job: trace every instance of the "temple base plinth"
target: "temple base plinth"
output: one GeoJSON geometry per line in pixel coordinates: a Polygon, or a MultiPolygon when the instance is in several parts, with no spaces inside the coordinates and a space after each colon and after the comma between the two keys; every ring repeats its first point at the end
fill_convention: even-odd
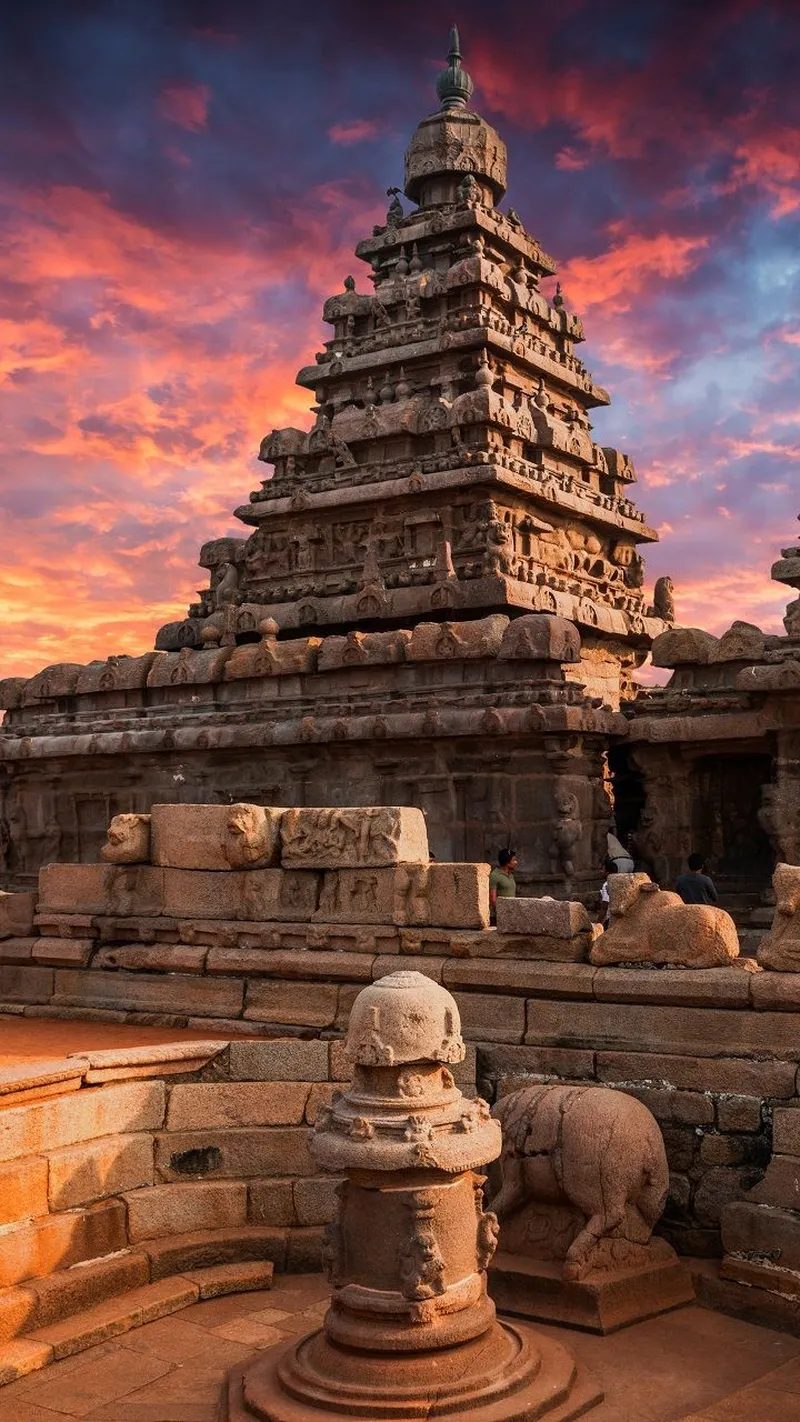
{"type": "Polygon", "coordinates": [[[542,1261],[500,1251],[496,1254],[489,1271],[489,1290],[498,1310],[542,1322],[566,1326],[603,1334],[609,1334],[629,1325],[696,1301],[690,1273],[677,1256],[663,1257],[655,1253],[651,1263],[589,1274],[579,1281],[563,1280],[561,1261],[542,1261]]]}
{"type": "Polygon", "coordinates": [[[331,1342],[321,1330],[298,1341],[276,1345],[249,1364],[236,1368],[227,1378],[217,1422],[312,1422],[312,1418],[357,1418],[364,1422],[425,1422],[434,1418],[468,1418],[473,1422],[572,1422],[602,1401],[602,1392],[557,1342],[537,1336],[525,1323],[496,1323],[480,1337],[455,1347],[390,1357],[347,1349],[331,1342]]]}

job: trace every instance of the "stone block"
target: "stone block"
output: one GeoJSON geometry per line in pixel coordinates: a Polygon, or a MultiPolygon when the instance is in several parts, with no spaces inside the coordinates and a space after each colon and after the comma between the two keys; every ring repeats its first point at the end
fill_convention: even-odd
{"type": "Polygon", "coordinates": [[[208,950],[207,971],[211,974],[219,973],[240,974],[246,977],[267,977],[327,981],[338,980],[364,982],[371,981],[373,959],[367,955],[335,951],[276,950],[228,948],[213,948],[208,950]]]}
{"type": "Polygon", "coordinates": [[[48,1172],[46,1158],[19,1159],[13,1163],[0,1166],[0,1227],[14,1224],[19,1221],[48,1214],[48,1172]]]}
{"type": "Polygon", "coordinates": [[[669,629],[655,638],[652,648],[653,666],[671,668],[683,665],[707,665],[712,659],[712,655],[718,644],[719,639],[701,629],[680,627],[669,629]]]}
{"type": "Polygon", "coordinates": [[[597,1052],[597,1078],[607,1083],[656,1080],[691,1090],[753,1095],[787,1099],[795,1094],[796,1067],[791,1063],[752,1060],[747,1058],[723,1057],[713,1058],[690,1055],[655,1054],[649,1051],[634,1050],[630,1052],[597,1052]]]}
{"type": "MultiPolygon", "coordinates": [[[[407,971],[410,965],[407,956],[387,954],[378,956],[371,960],[367,960],[371,966],[371,976],[373,981],[400,971],[407,971]]],[[[421,973],[436,982],[441,983],[444,966],[450,960],[444,957],[423,957],[413,964],[414,971],[421,973]]]]}
{"type": "Polygon", "coordinates": [[[336,984],[302,981],[283,982],[278,980],[248,983],[245,1018],[282,1026],[331,1027],[336,1019],[339,1001],[339,988],[336,984]]]}
{"type": "MultiPolygon", "coordinates": [[[[773,1009],[778,1011],[797,1012],[800,1008],[800,971],[782,972],[770,970],[751,976],[751,996],[753,1007],[760,1010],[773,1009]]],[[[763,963],[761,952],[759,952],[759,962],[763,963]]]]}
{"type": "Polygon", "coordinates": [[[728,1132],[753,1132],[761,1129],[762,1103],[758,1097],[744,1096],[735,1096],[719,1100],[717,1104],[717,1121],[720,1130],[728,1132]]]}
{"type": "Polygon", "coordinates": [[[38,938],[29,937],[27,938],[7,938],[0,941],[0,965],[30,965],[33,961],[33,949],[40,942],[38,938]]]}
{"type": "Polygon", "coordinates": [[[544,613],[535,613],[517,617],[510,622],[503,636],[499,652],[500,659],[521,659],[572,664],[579,661],[581,653],[581,640],[579,631],[573,622],[561,617],[544,613]]]}
{"type": "Polygon", "coordinates": [[[268,1179],[249,1182],[248,1191],[248,1221],[253,1224],[281,1227],[293,1226],[297,1223],[294,1208],[293,1181],[285,1179],[268,1179]]]}
{"type": "Polygon", "coordinates": [[[54,1211],[67,1210],[152,1183],[154,1178],[153,1143],[149,1133],[115,1135],[79,1145],[51,1151],[48,1158],[49,1178],[48,1188],[50,1209],[54,1211]]]}
{"type": "Polygon", "coordinates": [[[234,1017],[242,1011],[245,984],[236,978],[198,977],[187,974],[143,974],[84,971],[56,970],[55,988],[52,1000],[55,1006],[98,1007],[135,1011],[146,1011],[187,1016],[234,1017]]]}
{"type": "Polygon", "coordinates": [[[128,1232],[132,1245],[144,1240],[199,1231],[234,1228],[244,1225],[247,1219],[247,1185],[238,1181],[205,1181],[199,1182],[156,1185],[124,1195],[128,1211],[128,1232]]]}
{"type": "Polygon", "coordinates": [[[104,907],[100,913],[115,917],[157,917],[165,912],[165,878],[163,870],[149,865],[107,865],[104,869],[104,907]]]}
{"type": "Polygon", "coordinates": [[[294,1185],[294,1202],[297,1219],[300,1226],[325,1225],[335,1217],[337,1202],[337,1192],[341,1181],[334,1177],[327,1176],[321,1177],[317,1176],[299,1180],[294,1185]]]}
{"type": "Polygon", "coordinates": [[[30,936],[33,929],[37,898],[34,892],[22,892],[8,893],[0,891],[0,939],[30,936]]]}
{"type": "Polygon", "coordinates": [[[521,1042],[525,1031],[525,1002],[521,999],[481,993],[463,992],[453,992],[461,1018],[462,1034],[466,1040],[478,1042],[521,1042]]]}
{"type": "Polygon", "coordinates": [[[203,946],[194,946],[186,944],[133,944],[109,945],[98,950],[92,964],[93,969],[122,969],[128,971],[187,973],[199,974],[203,972],[208,949],[203,946]]]}
{"type": "Polygon", "coordinates": [[[33,1321],[37,1327],[46,1326],[67,1317],[91,1308],[107,1298],[147,1284],[150,1278],[149,1262],[145,1253],[126,1251],[120,1254],[83,1263],[77,1268],[59,1270],[45,1278],[30,1280],[26,1286],[35,1300],[35,1312],[33,1321]]]}
{"type": "Polygon", "coordinates": [[[284,811],[281,823],[282,865],[287,868],[348,868],[365,869],[400,863],[429,864],[429,853],[425,821],[421,810],[409,807],[369,807],[291,809],[284,811]]]}
{"type": "Polygon", "coordinates": [[[0,1387],[5,1386],[45,1367],[53,1360],[54,1354],[51,1346],[42,1341],[25,1338],[19,1338],[4,1344],[0,1350],[0,1387]]]}
{"type": "Polygon", "coordinates": [[[33,941],[32,957],[35,962],[52,966],[62,966],[85,967],[91,959],[95,944],[95,940],[61,937],[42,937],[33,941]]]}
{"type": "Polygon", "coordinates": [[[232,1042],[230,1048],[230,1071],[232,1079],[250,1081],[307,1082],[326,1081],[329,1074],[329,1043],[317,1040],[307,1041],[290,1038],[258,1042],[232,1042]]]}
{"type": "Polygon", "coordinates": [[[351,1082],[353,1071],[352,1064],[346,1054],[346,1040],[331,1040],[330,1045],[330,1078],[334,1083],[351,1082]]]}
{"type": "Polygon", "coordinates": [[[17,1107],[10,1107],[0,1112],[0,1160],[6,1161],[43,1153],[109,1134],[153,1130],[163,1125],[165,1110],[165,1089],[162,1081],[123,1083],[74,1092],[69,1095],[17,1107]]]}
{"type": "Polygon", "coordinates": [[[504,635],[509,625],[509,618],[502,614],[494,614],[474,621],[435,623],[418,622],[415,627],[406,649],[406,660],[413,662],[497,657],[500,652],[504,635]]]}
{"type": "Polygon", "coordinates": [[[219,871],[166,868],[161,871],[164,883],[164,914],[172,918],[236,920],[240,916],[244,875],[240,872],[232,871],[223,875],[219,871]]]}
{"type": "Polygon", "coordinates": [[[531,935],[502,932],[495,928],[473,931],[424,927],[399,929],[400,952],[412,956],[441,955],[453,958],[491,958],[532,959],[544,961],[584,961],[588,959],[592,933],[587,931],[565,938],[544,934],[531,935]]]}
{"type": "Polygon", "coordinates": [[[255,922],[304,922],[310,920],[317,910],[321,884],[321,875],[313,871],[274,869],[260,869],[245,873],[242,877],[242,889],[238,913],[240,919],[255,922]]]}
{"type": "Polygon", "coordinates": [[[15,1286],[10,1288],[0,1290],[0,1344],[6,1343],[25,1331],[35,1321],[36,1311],[36,1296],[30,1287],[15,1286]]]}
{"type": "Polygon", "coordinates": [[[179,1084],[171,1090],[167,1114],[167,1129],[172,1130],[210,1129],[216,1127],[298,1125],[303,1122],[310,1089],[310,1084],[293,1082],[222,1082],[179,1084]]]}
{"type": "Polygon", "coordinates": [[[325,874],[315,919],[323,923],[423,925],[472,929],[488,928],[489,921],[488,864],[432,864],[402,865],[380,869],[333,869],[325,874]]]}
{"type": "Polygon", "coordinates": [[[54,989],[54,969],[36,966],[0,964],[0,1001],[11,1003],[18,1002],[38,1004],[50,1002],[54,989]]]}
{"type": "MultiPolygon", "coordinates": [[[[45,937],[56,937],[90,939],[98,936],[98,924],[104,921],[90,914],[65,914],[45,912],[36,912],[35,924],[39,934],[45,937]]],[[[133,933],[127,936],[137,936],[133,933]]]]}
{"type": "Polygon", "coordinates": [[[146,1285],[116,1298],[109,1299],[78,1315],[37,1330],[31,1337],[38,1343],[50,1345],[54,1360],[65,1359],[157,1319],[165,1317],[197,1301],[199,1297],[199,1287],[184,1276],[146,1285]]]}
{"type": "Polygon", "coordinates": [[[510,1091],[528,1083],[523,1078],[534,1077],[592,1080],[594,1073],[594,1054],[591,1050],[553,1047],[508,1046],[501,1045],[481,1047],[478,1064],[481,1077],[496,1078],[498,1082],[498,1094],[506,1094],[510,1091]],[[502,1093],[500,1089],[500,1081],[504,1082],[502,1093]]]}
{"type": "Polygon", "coordinates": [[[99,864],[49,864],[39,870],[38,889],[39,912],[98,914],[106,912],[106,894],[105,889],[107,866],[99,864]]]}
{"type": "Polygon", "coordinates": [[[282,811],[249,804],[156,804],[151,807],[152,859],[154,864],[176,869],[218,871],[262,868],[277,864],[279,859],[279,828],[282,811]]]}
{"type": "Polygon", "coordinates": [[[55,1215],[18,1228],[4,1235],[0,1252],[0,1289],[65,1268],[77,1263],[109,1254],[125,1248],[127,1244],[125,1205],[120,1201],[113,1200],[79,1211],[55,1215]]]}
{"type": "Polygon", "coordinates": [[[589,916],[583,904],[578,902],[520,896],[515,898],[498,898],[496,906],[497,929],[499,933],[535,935],[545,935],[555,938],[573,938],[576,934],[589,932],[591,925],[589,916]]]}
{"type": "Polygon", "coordinates": [[[156,1176],[164,1180],[185,1180],[192,1174],[221,1179],[237,1179],[267,1176],[297,1176],[315,1174],[308,1149],[309,1130],[306,1126],[290,1127],[222,1129],[167,1133],[156,1135],[156,1176]]]}
{"type": "Polygon", "coordinates": [[[698,1224],[705,1226],[718,1226],[723,1212],[732,1202],[739,1201],[754,1183],[761,1172],[752,1169],[749,1173],[742,1167],[727,1167],[719,1166],[706,1170],[695,1189],[693,1212],[698,1224]]]}
{"type": "Polygon", "coordinates": [[[529,1004],[526,1041],[535,1045],[592,1046],[599,1051],[636,1052],[644,1042],[656,1052],[712,1057],[734,1055],[783,1059],[797,1062],[800,1058],[800,1040],[790,1014],[724,1009],[690,1008],[575,1002],[566,1010],[561,1003],[538,1000],[529,1004]]]}
{"type": "Polygon", "coordinates": [[[584,963],[549,963],[532,960],[520,961],[489,958],[485,960],[446,961],[443,970],[443,981],[448,988],[461,987],[483,987],[496,993],[511,993],[521,996],[536,996],[592,999],[595,969],[584,963]]]}
{"type": "Polygon", "coordinates": [[[602,967],[595,969],[594,996],[601,1001],[625,1003],[644,1002],[659,1004],[684,1004],[688,1006],[731,1007],[748,1005],[752,973],[738,966],[699,970],[666,967],[655,970],[651,968],[624,968],[602,967]]]}
{"type": "Polygon", "coordinates": [[[788,1107],[778,1107],[773,1112],[773,1148],[775,1152],[800,1157],[800,1105],[788,1107]]]}
{"type": "Polygon", "coordinates": [[[217,1265],[184,1273],[182,1277],[198,1287],[201,1301],[242,1292],[262,1291],[271,1288],[274,1274],[274,1264],[266,1261],[243,1261],[238,1263],[217,1265]]]}
{"type": "Polygon", "coordinates": [[[735,1199],[725,1207],[721,1217],[722,1239],[726,1253],[761,1257],[780,1268],[800,1271],[800,1213],[735,1199]]]}
{"type": "Polygon", "coordinates": [[[774,1154],[770,1160],[763,1180],[750,1190],[748,1199],[753,1202],[796,1211],[800,1210],[800,1158],[796,1156],[774,1154]]]}
{"type": "Polygon", "coordinates": [[[151,1279],[156,1280],[172,1275],[245,1260],[271,1261],[278,1270],[284,1268],[286,1252],[286,1230],[251,1225],[225,1230],[199,1231],[160,1240],[143,1242],[143,1251],[150,1259],[151,1279]]]}
{"type": "Polygon", "coordinates": [[[78,1089],[85,1075],[86,1063],[76,1054],[74,1058],[63,1058],[36,1060],[23,1060],[0,1068],[0,1106],[18,1106],[24,1101],[38,1099],[46,1095],[78,1089]]]}

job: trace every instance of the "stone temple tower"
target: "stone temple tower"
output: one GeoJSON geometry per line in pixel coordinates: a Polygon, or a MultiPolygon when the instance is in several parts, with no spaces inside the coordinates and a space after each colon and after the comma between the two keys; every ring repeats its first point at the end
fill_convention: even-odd
{"type": "Polygon", "coordinates": [[[273,618],[282,632],[408,626],[444,612],[467,620],[491,612],[548,612],[570,619],[581,629],[585,662],[595,660],[597,678],[620,676],[622,686],[660,628],[643,592],[643,564],[636,545],[656,539],[629,497],[635,471],[628,457],[593,441],[589,411],[609,401],[574,352],[584,337],[580,321],[566,309],[559,287],[549,302],[539,285],[557,269],[512,209],[499,211],[507,183],[507,148],[494,128],[467,107],[474,84],[461,63],[458,33],[452,30],[447,67],[438,78],[439,109],[420,123],[405,154],[404,189],[408,211],[394,188],[385,222],[356,247],[374,290],[360,291],[351,275],[323,308],[334,335],[297,380],[315,396],[313,429],[277,429],[263,440],[260,456],[272,472],[235,516],[255,531],[243,541],[222,540],[203,549],[212,582],[187,622],[162,629],[157,646],[175,649],[254,632],[263,618],[273,618]]]}
{"type": "Polygon", "coordinates": [[[601,872],[609,814],[602,761],[610,739],[626,730],[618,705],[631,691],[631,673],[672,617],[668,579],[646,600],[640,545],[656,538],[629,497],[635,474],[629,458],[594,441],[589,412],[609,402],[575,353],[584,333],[557,288],[549,299],[541,289],[556,267],[505,201],[508,156],[500,135],[468,106],[473,88],[453,29],[448,60],[437,82],[438,108],[418,125],[405,156],[404,192],[392,187],[386,220],[356,247],[365,270],[324,303],[330,338],[297,379],[312,395],[313,427],[273,430],[260,445],[268,476],[235,513],[249,535],[207,542],[199,559],[211,577],[184,619],[160,628],[155,653],[45,669],[31,680],[0,683],[0,700],[9,710],[0,735],[0,790],[9,831],[6,880],[24,886],[43,858],[94,858],[110,814],[174,798],[176,782],[187,799],[302,804],[416,803],[427,812],[432,847],[440,859],[484,858],[512,840],[520,855],[522,885],[555,894],[590,892],[601,872]]]}

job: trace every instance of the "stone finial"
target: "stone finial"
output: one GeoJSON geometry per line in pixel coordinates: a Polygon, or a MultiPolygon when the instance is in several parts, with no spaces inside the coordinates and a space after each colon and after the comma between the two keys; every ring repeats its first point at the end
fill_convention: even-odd
{"type": "Polygon", "coordinates": [[[461,1062],[466,1054],[460,1031],[460,1019],[455,1001],[446,990],[421,973],[414,971],[401,971],[384,978],[361,992],[351,1012],[345,1054],[356,1064],[368,1066],[393,1066],[422,1060],[449,1063],[461,1062]]]}
{"type": "Polygon", "coordinates": [[[475,87],[472,78],[462,66],[458,28],[454,25],[450,28],[447,69],[442,70],[437,79],[436,90],[442,111],[466,108],[475,87]]]}

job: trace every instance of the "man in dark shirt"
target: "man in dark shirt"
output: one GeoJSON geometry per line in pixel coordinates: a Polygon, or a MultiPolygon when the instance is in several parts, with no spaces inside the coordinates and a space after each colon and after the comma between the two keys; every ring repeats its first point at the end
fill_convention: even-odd
{"type": "Polygon", "coordinates": [[[675,890],[685,904],[708,904],[713,905],[718,903],[718,895],[713,881],[705,872],[705,861],[700,853],[691,853],[687,860],[689,872],[679,875],[675,884],[675,890]]]}

